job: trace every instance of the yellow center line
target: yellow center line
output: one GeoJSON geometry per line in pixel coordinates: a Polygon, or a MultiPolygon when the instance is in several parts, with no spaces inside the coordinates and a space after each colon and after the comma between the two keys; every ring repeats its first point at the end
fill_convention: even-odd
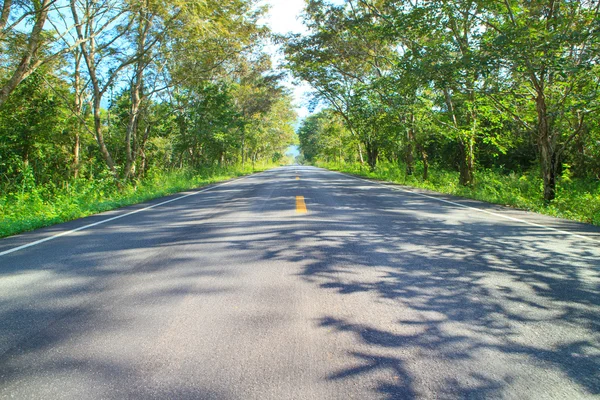
{"type": "Polygon", "coordinates": [[[296,196],[296,212],[299,213],[307,213],[307,210],[305,202],[303,196],[296,196]]]}

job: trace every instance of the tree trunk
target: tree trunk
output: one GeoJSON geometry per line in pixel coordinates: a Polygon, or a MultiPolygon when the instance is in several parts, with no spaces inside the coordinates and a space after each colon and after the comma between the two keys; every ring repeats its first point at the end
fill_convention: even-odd
{"type": "Polygon", "coordinates": [[[135,74],[132,80],[130,91],[131,95],[131,105],[125,141],[126,151],[126,164],[124,174],[124,179],[129,179],[133,172],[135,164],[137,153],[135,144],[139,121],[140,107],[143,100],[143,92],[144,78],[143,73],[146,65],[146,59],[145,55],[148,32],[152,19],[143,9],[138,16],[139,20],[138,24],[137,47],[136,53],[139,58],[135,64],[135,74]],[[134,143],[132,150],[132,140],[134,143]]]}
{"type": "Polygon", "coordinates": [[[538,121],[538,142],[540,154],[540,159],[543,182],[543,195],[546,202],[552,201],[556,195],[556,179],[558,163],[558,154],[556,151],[555,138],[551,131],[551,128],[546,106],[545,97],[543,93],[539,92],[536,98],[536,105],[538,121]]]}
{"type": "MultiPolygon", "coordinates": [[[[22,81],[30,75],[36,68],[34,60],[39,50],[42,46],[43,40],[43,28],[47,19],[49,8],[52,0],[43,0],[39,5],[36,11],[35,23],[28,38],[28,42],[26,51],[16,69],[10,78],[0,89],[0,107],[5,103],[10,95],[22,81]]],[[[8,20],[8,15],[11,6],[11,2],[5,2],[3,5],[2,15],[0,18],[2,25],[6,24],[5,19],[8,20]]]]}
{"type": "Polygon", "coordinates": [[[362,144],[358,143],[358,151],[360,163],[362,165],[364,165],[364,160],[361,145],[362,144]]]}
{"type": "Polygon", "coordinates": [[[99,94],[94,96],[93,106],[94,122],[94,133],[102,155],[109,169],[116,179],[117,177],[117,173],[114,162],[111,155],[106,146],[104,139],[102,130],[101,115],[101,98],[99,94]]]}
{"type": "Polygon", "coordinates": [[[414,171],[414,143],[415,139],[414,130],[414,114],[411,114],[411,118],[409,124],[410,124],[407,130],[407,145],[405,151],[406,173],[407,176],[413,175],[414,171]]]}
{"type": "Polygon", "coordinates": [[[5,27],[8,21],[11,8],[12,4],[12,0],[4,0],[1,13],[0,14],[0,35],[2,35],[5,27]]]}
{"type": "Polygon", "coordinates": [[[555,155],[556,154],[548,153],[548,150],[542,150],[541,163],[542,161],[542,170],[544,186],[544,201],[549,202],[556,197],[556,188],[557,162],[555,155]]]}
{"type": "Polygon", "coordinates": [[[241,150],[242,168],[244,167],[245,159],[245,130],[242,130],[241,150]]]}
{"type": "MultiPolygon", "coordinates": [[[[445,101],[454,127],[458,132],[459,173],[459,184],[466,186],[472,185],[474,182],[474,148],[476,121],[474,110],[471,110],[471,117],[468,122],[471,128],[471,134],[466,136],[461,132],[452,99],[452,96],[448,88],[444,88],[445,101]]],[[[475,98],[471,97],[471,101],[473,102],[475,98]]]]}
{"type": "Polygon", "coordinates": [[[82,55],[80,51],[75,51],[74,89],[74,96],[75,106],[74,111],[76,115],[75,128],[75,140],[73,152],[73,163],[72,167],[73,171],[73,176],[76,180],[79,174],[80,164],[80,139],[82,124],[82,114],[83,104],[80,69],[82,55]]]}
{"type": "Polygon", "coordinates": [[[125,169],[123,175],[125,179],[129,179],[132,175],[135,159],[135,152],[132,146],[132,140],[135,140],[135,136],[138,128],[140,106],[142,99],[141,95],[142,77],[143,68],[139,64],[142,62],[140,61],[137,68],[136,73],[131,88],[131,105],[128,125],[126,131],[125,143],[126,161],[125,169]]]}
{"type": "Polygon", "coordinates": [[[414,162],[413,147],[411,143],[410,142],[405,150],[406,174],[407,175],[413,175],[414,171],[414,162]]]}
{"type": "Polygon", "coordinates": [[[80,135],[78,131],[76,131],[75,134],[75,140],[73,156],[74,157],[73,164],[73,176],[76,180],[78,178],[80,166],[80,135]]]}
{"type": "MultiPolygon", "coordinates": [[[[82,39],[86,38],[76,10],[76,4],[74,0],[71,0],[70,4],[74,21],[76,24],[76,29],[78,38],[81,42],[79,47],[82,55],[87,67],[92,85],[93,92],[93,104],[94,134],[100,149],[102,156],[115,179],[119,178],[115,166],[115,164],[105,144],[102,130],[101,111],[101,103],[104,92],[101,88],[96,69],[96,47],[95,40],[91,40],[88,48],[85,41],[82,39]]],[[[86,21],[85,31],[88,32],[90,27],[94,25],[93,17],[89,17],[86,21]]]]}
{"type": "Polygon", "coordinates": [[[365,143],[365,149],[367,153],[367,162],[369,166],[371,171],[375,171],[379,150],[379,148],[374,144],[370,142],[366,142],[368,143],[365,143]]]}
{"type": "Polygon", "coordinates": [[[147,158],[146,151],[145,147],[151,130],[151,125],[152,124],[148,123],[144,130],[144,134],[140,143],[139,148],[140,163],[139,176],[142,177],[145,175],[147,168],[147,158]]]}
{"type": "Polygon", "coordinates": [[[466,186],[472,185],[474,182],[474,157],[473,140],[470,138],[460,138],[458,143],[459,161],[459,184],[466,186]]]}
{"type": "Polygon", "coordinates": [[[474,151],[476,138],[477,120],[478,122],[475,102],[474,89],[473,90],[474,85],[470,85],[471,89],[469,95],[471,103],[469,114],[468,123],[471,129],[469,135],[465,138],[466,150],[465,158],[464,162],[466,167],[465,181],[466,180],[465,185],[472,185],[475,181],[474,175],[475,163],[474,164],[475,155],[474,151]]]}
{"type": "Polygon", "coordinates": [[[421,152],[421,156],[423,164],[423,181],[426,181],[428,178],[428,166],[429,168],[428,159],[428,155],[423,149],[421,152]]]}

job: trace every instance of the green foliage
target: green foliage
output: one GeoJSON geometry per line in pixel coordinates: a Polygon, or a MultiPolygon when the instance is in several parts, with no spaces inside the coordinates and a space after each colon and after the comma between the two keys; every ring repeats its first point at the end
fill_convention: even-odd
{"type": "Polygon", "coordinates": [[[303,160],[310,162],[316,161],[318,157],[327,161],[340,160],[342,156],[349,153],[348,147],[352,145],[352,139],[341,118],[330,110],[324,110],[322,112],[308,116],[302,123],[298,129],[298,135],[303,156],[303,160]]]}
{"type": "Polygon", "coordinates": [[[68,113],[62,104],[61,98],[53,90],[60,90],[64,96],[70,96],[64,82],[41,70],[24,81],[16,90],[0,110],[0,139],[2,143],[0,147],[0,173],[2,177],[2,184],[0,188],[4,191],[9,191],[8,182],[18,182],[25,169],[30,168],[27,173],[33,174],[33,179],[40,183],[55,181],[68,176],[70,172],[68,164],[62,161],[69,158],[69,149],[70,141],[68,135],[71,124],[68,113]],[[49,80],[55,85],[52,89],[47,82],[49,80]]]}
{"type": "MultiPolygon", "coordinates": [[[[320,0],[309,0],[303,18],[308,32],[303,35],[290,35],[285,48],[287,67],[294,76],[307,82],[315,89],[314,102],[339,115],[357,145],[345,149],[339,159],[358,160],[373,170],[382,162],[401,164],[409,175],[415,174],[415,161],[419,159],[423,179],[427,181],[428,165],[431,161],[446,170],[458,171],[458,182],[464,186],[478,185],[478,174],[490,169],[520,173],[538,164],[544,190],[540,194],[546,204],[560,201],[558,184],[568,187],[571,179],[600,179],[599,161],[600,103],[600,43],[597,26],[600,14],[597,1],[578,1],[512,0],[503,2],[458,0],[437,0],[401,3],[390,0],[346,0],[335,4],[320,0]]],[[[332,159],[321,135],[309,136],[305,135],[301,148],[307,161],[332,159]]]]}
{"type": "MultiPolygon", "coordinates": [[[[211,0],[199,2],[142,2],[81,0],[70,7],[53,7],[51,13],[21,16],[44,25],[42,42],[23,71],[17,69],[29,41],[37,41],[34,34],[9,23],[0,40],[0,103],[0,201],[1,235],[7,235],[181,190],[269,164],[291,162],[283,153],[296,139],[293,127],[296,118],[290,95],[282,86],[283,75],[273,70],[263,45],[270,36],[269,29],[259,23],[266,9],[253,0],[211,0]],[[69,43],[74,38],[81,40],[79,45],[69,43]]],[[[20,3],[7,2],[14,22],[24,10],[20,3]]]]}
{"type": "Polygon", "coordinates": [[[557,214],[585,215],[584,205],[597,214],[597,184],[600,174],[600,48],[598,34],[599,9],[595,1],[544,0],[399,2],[390,0],[307,1],[304,16],[307,33],[285,37],[286,69],[314,88],[313,106],[321,111],[303,120],[296,136],[293,128],[296,117],[290,94],[282,87],[283,72],[274,70],[263,47],[271,32],[259,22],[265,11],[257,0],[224,0],[156,2],[81,0],[68,7],[53,7],[52,13],[28,13],[20,2],[6,2],[13,23],[5,26],[0,44],[0,188],[3,218],[12,226],[29,227],[88,213],[87,202],[100,211],[105,201],[115,206],[123,199],[144,199],[144,192],[160,194],[151,181],[158,175],[176,189],[182,181],[199,183],[186,172],[292,162],[285,154],[287,146],[300,140],[300,162],[334,162],[411,184],[557,214]],[[37,34],[31,29],[36,21],[44,27],[37,34]],[[83,42],[73,46],[69,38],[79,38],[83,42]]]}

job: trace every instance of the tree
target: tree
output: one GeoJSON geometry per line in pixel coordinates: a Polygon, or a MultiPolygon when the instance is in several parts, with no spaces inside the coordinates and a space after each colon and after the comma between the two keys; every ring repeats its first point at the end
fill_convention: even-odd
{"type": "Polygon", "coordinates": [[[598,64],[600,60],[597,22],[600,17],[600,3],[596,1],[539,0],[529,1],[513,0],[496,4],[490,11],[491,16],[484,21],[491,31],[489,42],[493,47],[497,61],[503,68],[503,73],[498,76],[500,83],[499,95],[495,99],[500,108],[509,113],[533,134],[538,146],[539,158],[544,185],[544,199],[549,202],[555,198],[557,176],[564,153],[570,143],[585,132],[588,118],[598,111],[599,99],[598,82],[598,64]],[[499,97],[507,93],[518,99],[524,97],[517,83],[527,84],[529,103],[535,111],[535,121],[530,121],[525,113],[513,107],[507,107],[499,97]]]}
{"type": "Polygon", "coordinates": [[[303,159],[309,162],[313,162],[320,160],[331,162],[335,161],[341,164],[348,153],[348,150],[351,145],[351,137],[343,122],[342,118],[333,109],[326,109],[309,116],[304,119],[298,129],[298,134],[300,145],[302,151],[303,159]]]}
{"type": "Polygon", "coordinates": [[[44,68],[40,68],[21,83],[0,109],[0,136],[3,144],[0,148],[0,167],[8,181],[18,182],[21,176],[29,171],[36,182],[43,183],[54,180],[58,181],[69,175],[68,163],[62,163],[63,158],[68,155],[69,137],[65,134],[70,128],[68,111],[63,108],[61,96],[69,96],[68,85],[65,81],[53,75],[44,68]]]}
{"type": "Polygon", "coordinates": [[[69,40],[71,34],[74,27],[65,16],[62,5],[56,0],[22,1],[4,0],[0,12],[0,53],[4,55],[0,60],[0,108],[5,103],[19,84],[43,65],[55,62],[82,43],[78,40],[69,40]]]}

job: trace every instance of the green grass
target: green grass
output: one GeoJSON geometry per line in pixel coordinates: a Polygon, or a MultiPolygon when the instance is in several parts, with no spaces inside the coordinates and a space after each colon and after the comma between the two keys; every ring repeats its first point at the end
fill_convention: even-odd
{"type": "Polygon", "coordinates": [[[58,188],[51,185],[43,186],[28,185],[28,189],[0,196],[0,238],[39,228],[142,202],[190,189],[268,169],[273,166],[265,164],[254,168],[250,166],[230,168],[206,168],[199,171],[181,170],[169,172],[155,172],[150,174],[143,180],[117,188],[112,178],[107,176],[90,180],[77,180],[58,188]]]}
{"type": "Polygon", "coordinates": [[[428,181],[421,180],[422,169],[417,168],[414,175],[407,176],[403,167],[395,164],[381,163],[377,166],[376,170],[372,172],[365,166],[353,164],[317,163],[320,167],[419,188],[423,188],[442,193],[455,195],[536,212],[544,214],[593,224],[600,226],[600,182],[596,180],[572,179],[565,173],[558,183],[556,199],[546,205],[542,197],[543,183],[537,172],[533,171],[523,174],[512,173],[504,174],[490,170],[480,170],[476,172],[476,183],[471,187],[465,187],[458,184],[458,172],[430,168],[428,181]]]}

